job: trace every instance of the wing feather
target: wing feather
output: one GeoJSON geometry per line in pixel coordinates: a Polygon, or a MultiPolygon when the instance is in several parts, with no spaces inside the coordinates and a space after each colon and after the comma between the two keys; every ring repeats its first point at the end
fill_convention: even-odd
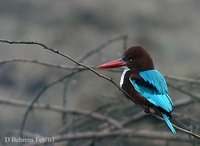
{"type": "Polygon", "coordinates": [[[161,73],[156,70],[147,70],[149,71],[144,71],[139,73],[139,74],[141,77],[141,79],[130,79],[130,81],[134,87],[137,91],[138,92],[151,103],[157,107],[159,107],[163,109],[168,112],[171,112],[172,110],[172,101],[169,95],[166,81],[165,80],[161,73]]]}

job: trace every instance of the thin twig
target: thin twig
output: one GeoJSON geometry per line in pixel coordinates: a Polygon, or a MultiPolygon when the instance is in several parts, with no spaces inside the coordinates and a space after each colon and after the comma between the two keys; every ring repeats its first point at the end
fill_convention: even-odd
{"type": "MultiPolygon", "coordinates": [[[[77,109],[79,108],[72,109],[64,108],[60,106],[56,105],[44,104],[39,103],[41,104],[34,104],[33,107],[37,109],[48,110],[54,111],[57,112],[72,114],[77,114],[89,116],[95,118],[95,119],[105,121],[113,125],[117,128],[122,128],[122,125],[116,120],[108,116],[103,115],[96,112],[91,111],[83,109],[77,109]]],[[[31,105],[28,103],[23,101],[11,99],[0,98],[0,104],[13,105],[19,107],[28,107],[31,105]]]]}
{"type": "Polygon", "coordinates": [[[118,37],[107,40],[107,41],[96,48],[90,51],[83,56],[79,61],[80,62],[82,62],[94,54],[98,53],[99,52],[104,48],[105,48],[112,43],[120,40],[123,40],[123,48],[126,47],[127,35],[120,35],[122,36],[118,36],[118,37]]]}
{"type": "MultiPolygon", "coordinates": [[[[88,139],[97,138],[114,137],[118,136],[123,137],[121,136],[126,137],[143,138],[154,139],[166,140],[175,141],[179,141],[190,142],[190,140],[187,136],[181,135],[173,136],[171,133],[167,132],[163,132],[144,130],[135,131],[134,129],[126,129],[122,128],[124,129],[113,131],[102,131],[98,132],[94,131],[89,131],[73,133],[63,134],[65,135],[59,135],[53,136],[55,141],[53,142],[59,142],[69,140],[75,140],[88,139]]],[[[38,143],[28,144],[25,146],[30,146],[43,145],[48,143],[49,142],[46,142],[42,143],[38,143]]]]}
{"type": "MultiPolygon", "coordinates": [[[[183,132],[189,134],[187,135],[192,135],[194,137],[198,139],[200,139],[200,135],[196,134],[191,131],[189,131],[178,126],[172,123],[175,128],[183,132]]],[[[152,114],[152,115],[163,121],[165,120],[161,117],[153,113],[152,114]]]]}
{"type": "MultiPolygon", "coordinates": [[[[68,80],[64,82],[63,92],[62,99],[63,99],[62,102],[63,108],[66,107],[67,101],[67,93],[69,81],[69,77],[68,80]]],[[[62,116],[62,122],[64,126],[67,122],[67,117],[66,113],[63,113],[62,116]]]]}
{"type": "MultiPolygon", "coordinates": [[[[101,51],[106,47],[112,43],[116,42],[120,40],[123,40],[123,44],[125,45],[127,40],[127,36],[125,35],[121,35],[123,36],[119,36],[115,38],[113,38],[107,41],[100,45],[96,48],[91,50],[81,57],[82,58],[77,61],[77,62],[84,63],[82,62],[89,58],[95,54],[99,53],[101,51]]],[[[76,74],[76,73],[73,74],[72,72],[73,75],[69,78],[68,79],[65,83],[65,88],[63,92],[64,92],[63,95],[63,107],[65,107],[66,103],[66,91],[70,82],[76,74]]],[[[66,116],[64,113],[62,117],[63,121],[64,124],[65,122],[66,116]]],[[[77,67],[77,63],[74,67],[76,68],[77,67]]],[[[92,68],[91,66],[90,68],[92,68]]]]}
{"type": "MultiPolygon", "coordinates": [[[[121,123],[118,122],[110,117],[96,113],[95,112],[81,109],[67,109],[59,106],[46,104],[43,104],[39,103],[41,104],[36,104],[35,103],[34,108],[46,110],[50,110],[58,112],[62,112],[66,113],[77,114],[87,115],[97,119],[105,121],[113,125],[118,128],[122,128],[122,124],[124,126],[129,123],[130,123],[130,120],[126,121],[126,120],[121,123]]],[[[20,107],[29,107],[29,104],[25,102],[19,100],[7,99],[0,98],[0,104],[13,105],[20,107]]],[[[174,127],[183,132],[191,135],[199,139],[200,139],[200,137],[199,135],[187,130],[180,127],[174,124],[173,123],[174,127]]],[[[138,115],[131,118],[131,120],[135,120],[144,116],[146,115],[141,113],[143,112],[139,113],[138,114],[138,115]]],[[[152,115],[154,115],[158,118],[162,120],[163,120],[162,118],[154,114],[152,115]]],[[[180,103],[178,103],[178,106],[180,106],[180,103]]],[[[185,104],[183,101],[182,104],[185,104]]],[[[188,102],[187,100],[186,102],[188,102]]]]}
{"type": "MultiPolygon", "coordinates": [[[[78,65],[85,68],[89,70],[95,74],[103,79],[104,79],[112,83],[113,85],[127,96],[130,98],[132,97],[128,94],[128,93],[118,86],[118,84],[113,81],[112,78],[110,78],[106,76],[99,73],[93,69],[88,66],[83,64],[79,62],[78,62],[68,55],[62,53],[55,49],[47,47],[46,45],[38,42],[22,41],[12,41],[0,39],[0,42],[12,44],[22,44],[22,45],[26,44],[37,45],[42,47],[43,49],[48,50],[54,53],[64,57],[78,65]]],[[[35,99],[34,99],[30,106],[28,108],[24,117],[26,117],[23,119],[26,119],[29,112],[32,108],[36,100],[37,102],[38,98],[37,98],[35,99]]],[[[198,135],[186,130],[187,129],[182,129],[182,131],[180,127],[179,131],[180,130],[183,132],[193,136],[200,139],[200,135],[199,137],[198,135]]],[[[25,122],[21,125],[24,125],[26,120],[23,121],[25,122]]],[[[23,129],[20,130],[23,132],[23,129]]],[[[200,97],[196,98],[199,99],[199,98],[200,97]]]]}
{"type": "MultiPolygon", "coordinates": [[[[79,62],[73,59],[73,58],[66,54],[64,54],[57,50],[52,48],[47,47],[45,44],[39,42],[25,41],[13,41],[0,39],[0,42],[11,44],[15,44],[28,45],[26,44],[31,45],[37,45],[41,47],[46,50],[48,50],[54,53],[64,57],[78,65],[89,70],[98,76],[110,82],[117,88],[123,92],[124,94],[130,98],[132,97],[124,90],[118,86],[118,84],[113,81],[113,79],[99,73],[90,67],[79,62]]],[[[20,135],[23,136],[22,134],[23,134],[24,127],[27,117],[33,106],[35,102],[39,99],[40,95],[40,93],[38,96],[34,98],[32,102],[26,111],[22,122],[21,130],[20,135]]],[[[48,87],[44,87],[42,91],[41,92],[41,93],[49,87],[47,86],[48,87]]],[[[55,84],[57,81],[52,83],[50,84],[55,84]]],[[[63,77],[64,79],[67,77],[63,77]]]]}
{"type": "MultiPolygon", "coordinates": [[[[21,131],[23,131],[28,114],[32,108],[31,107],[35,102],[37,102],[41,95],[43,93],[50,87],[58,83],[59,82],[64,80],[70,76],[71,77],[75,75],[77,73],[84,70],[89,70],[86,68],[81,68],[76,66],[72,68],[73,67],[68,67],[57,65],[53,65],[41,62],[30,60],[21,60],[17,59],[15,60],[11,60],[3,61],[2,64],[8,63],[12,61],[12,62],[16,61],[21,62],[37,63],[41,65],[43,65],[49,67],[53,67],[63,69],[75,69],[75,71],[55,81],[54,82],[47,85],[42,90],[34,99],[31,104],[30,103],[30,108],[28,108],[23,119],[21,129],[22,129],[21,131]],[[80,71],[77,71],[78,70],[80,71]]],[[[108,45],[113,42],[117,41],[126,37],[127,36],[122,36],[109,40],[101,45],[95,49],[89,52],[81,58],[78,62],[81,62],[88,58],[92,55],[101,50],[108,45]]],[[[116,72],[115,70],[111,70],[109,71],[116,72]]],[[[42,43],[36,43],[36,45],[38,45],[42,43]]],[[[42,44],[42,47],[46,46],[43,44],[42,44]]],[[[22,132],[20,134],[22,138],[22,132]]],[[[55,50],[54,53],[58,51],[56,50],[55,50]]],[[[93,69],[92,67],[89,68],[93,69]]],[[[18,41],[17,45],[19,43],[18,41]]],[[[69,84],[69,81],[68,82],[69,84]]]]}
{"type": "Polygon", "coordinates": [[[28,115],[31,110],[33,106],[39,99],[44,92],[48,89],[54,85],[55,85],[60,82],[64,80],[69,77],[78,72],[85,71],[83,70],[76,70],[76,72],[73,72],[60,78],[59,79],[52,82],[47,85],[41,89],[41,91],[36,95],[38,96],[35,96],[30,104],[27,109],[24,115],[21,126],[20,130],[21,132],[20,131],[20,136],[23,137],[23,132],[27,118],[28,118],[28,115]]]}
{"type": "Polygon", "coordinates": [[[200,84],[200,81],[199,81],[195,79],[186,78],[182,77],[178,77],[170,75],[165,75],[165,78],[170,79],[175,81],[179,81],[186,82],[192,84],[200,84]]]}
{"type": "MultiPolygon", "coordinates": [[[[128,117],[121,121],[122,126],[124,127],[131,123],[132,123],[137,120],[141,120],[140,119],[148,116],[150,115],[143,112],[145,111],[140,111],[138,112],[132,116],[130,117],[128,117]]],[[[180,99],[174,102],[174,108],[178,108],[178,107],[186,105],[192,102],[191,98],[183,98],[185,99],[180,99]]],[[[111,125],[109,129],[112,130],[116,128],[112,126],[111,125]]]]}
{"type": "Polygon", "coordinates": [[[64,57],[78,65],[89,70],[100,77],[104,79],[109,81],[120,90],[126,94],[128,94],[123,90],[110,78],[99,73],[90,67],[79,62],[73,59],[73,58],[66,54],[64,54],[57,50],[52,48],[47,47],[45,44],[37,42],[25,41],[13,41],[0,39],[0,42],[11,44],[15,44],[28,45],[26,44],[33,45],[37,45],[42,47],[43,49],[48,50],[54,53],[64,57]]]}
{"type": "Polygon", "coordinates": [[[178,91],[187,95],[190,97],[192,97],[192,98],[197,100],[200,101],[200,97],[193,94],[184,90],[169,83],[168,82],[168,86],[172,88],[177,90],[178,91]]]}
{"type": "MultiPolygon", "coordinates": [[[[82,67],[76,66],[68,66],[55,64],[51,64],[44,62],[43,62],[36,60],[19,59],[9,59],[7,60],[0,61],[0,65],[3,65],[9,63],[18,63],[16,62],[21,63],[19,62],[24,63],[31,63],[41,65],[47,67],[55,68],[65,70],[70,70],[74,71],[79,70],[88,70],[82,67]]],[[[120,73],[123,71],[120,69],[108,69],[107,71],[115,73],[120,73]]],[[[96,67],[95,67],[91,67],[89,68],[96,69],[96,67]]]]}
{"type": "Polygon", "coordinates": [[[34,60],[20,59],[9,59],[7,60],[0,61],[0,65],[3,65],[9,63],[21,62],[24,63],[32,63],[37,64],[48,67],[56,68],[66,70],[81,70],[85,68],[79,67],[74,67],[61,65],[51,64],[43,62],[37,61],[39,60],[34,60]]]}

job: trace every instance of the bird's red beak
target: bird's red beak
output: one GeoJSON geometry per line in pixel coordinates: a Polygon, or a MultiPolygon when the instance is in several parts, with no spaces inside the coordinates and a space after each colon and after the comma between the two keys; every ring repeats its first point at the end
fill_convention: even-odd
{"type": "Polygon", "coordinates": [[[125,63],[122,59],[115,59],[117,60],[113,60],[101,65],[97,66],[97,68],[102,69],[114,68],[121,67],[126,65],[126,61],[125,63]]]}

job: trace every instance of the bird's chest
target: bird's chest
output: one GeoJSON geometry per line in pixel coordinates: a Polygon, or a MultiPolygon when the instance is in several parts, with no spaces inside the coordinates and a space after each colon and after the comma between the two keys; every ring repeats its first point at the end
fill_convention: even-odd
{"type": "Polygon", "coordinates": [[[147,104],[147,103],[146,99],[139,94],[133,86],[130,81],[130,76],[134,75],[133,74],[132,71],[127,69],[126,71],[126,68],[122,74],[120,82],[120,87],[126,91],[132,98],[128,97],[128,99],[132,100],[135,104],[147,104]]]}

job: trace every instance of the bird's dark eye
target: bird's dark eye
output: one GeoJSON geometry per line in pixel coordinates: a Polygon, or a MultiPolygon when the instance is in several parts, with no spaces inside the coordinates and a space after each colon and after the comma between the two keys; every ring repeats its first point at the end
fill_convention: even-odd
{"type": "Polygon", "coordinates": [[[129,58],[124,56],[122,56],[122,60],[126,62],[128,61],[131,62],[133,61],[133,58],[129,58]]]}
{"type": "Polygon", "coordinates": [[[128,60],[131,62],[134,60],[131,58],[128,60]]]}

